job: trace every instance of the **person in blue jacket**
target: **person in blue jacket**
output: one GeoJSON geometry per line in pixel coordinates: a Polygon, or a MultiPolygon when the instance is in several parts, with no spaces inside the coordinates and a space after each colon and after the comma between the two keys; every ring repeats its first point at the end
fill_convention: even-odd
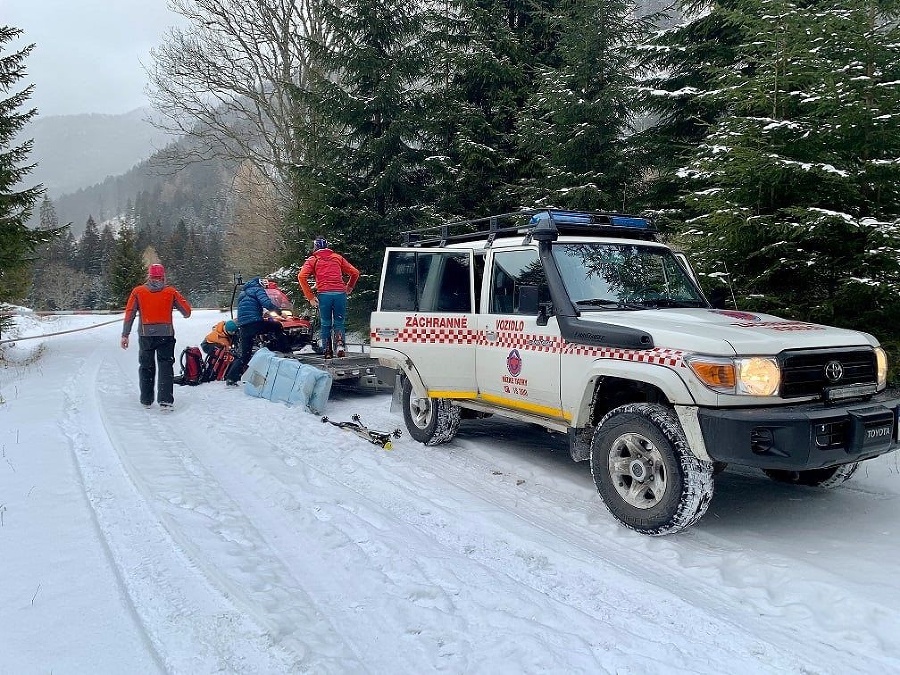
{"type": "Polygon", "coordinates": [[[236,320],[239,328],[239,354],[232,363],[225,375],[226,383],[231,386],[235,386],[246,368],[251,356],[253,342],[258,335],[271,332],[282,331],[282,327],[279,322],[265,319],[264,311],[277,311],[279,308],[273,301],[266,292],[268,280],[255,277],[244,284],[238,299],[236,320]]]}

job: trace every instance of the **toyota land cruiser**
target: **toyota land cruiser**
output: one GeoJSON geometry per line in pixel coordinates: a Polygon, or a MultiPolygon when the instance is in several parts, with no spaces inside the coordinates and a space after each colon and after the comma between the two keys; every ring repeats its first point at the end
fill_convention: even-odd
{"type": "Polygon", "coordinates": [[[685,258],[660,241],[647,219],[616,214],[541,210],[463,221],[407,234],[407,245],[385,251],[377,310],[371,315],[371,355],[402,373],[398,380],[406,425],[413,439],[433,446],[453,439],[462,418],[500,415],[568,434],[572,459],[588,462],[603,504],[624,526],[649,535],[675,533],[700,520],[713,494],[714,476],[728,464],[758,467],[774,480],[830,488],[849,478],[862,461],[897,449],[899,400],[886,395],[887,358],[872,335],[768,315],[716,309],[707,301],[685,258]]]}

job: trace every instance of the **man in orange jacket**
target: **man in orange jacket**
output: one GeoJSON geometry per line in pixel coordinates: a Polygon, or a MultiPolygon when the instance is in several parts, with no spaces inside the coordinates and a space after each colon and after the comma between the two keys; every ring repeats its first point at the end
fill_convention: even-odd
{"type": "Polygon", "coordinates": [[[343,257],[329,248],[328,242],[321,236],[314,241],[314,252],[304,263],[298,274],[298,282],[307,300],[314,306],[319,308],[321,327],[321,344],[325,358],[331,358],[336,354],[339,358],[345,355],[344,325],[347,305],[347,297],[352,291],[360,275],[359,271],[343,257]],[[315,278],[317,298],[313,293],[308,281],[310,276],[315,278]],[[334,350],[332,346],[332,326],[334,331],[334,350]]]}
{"type": "Polygon", "coordinates": [[[192,309],[189,303],[174,287],[166,285],[164,267],[157,263],[149,266],[147,283],[136,287],[132,290],[126,306],[120,347],[127,349],[129,345],[129,336],[136,315],[140,314],[138,327],[139,345],[139,383],[141,404],[149,409],[154,399],[154,382],[157,378],[158,365],[157,399],[162,410],[171,410],[174,404],[173,387],[173,365],[175,360],[174,351],[176,342],[171,312],[176,309],[186,318],[190,317],[192,309]]]}

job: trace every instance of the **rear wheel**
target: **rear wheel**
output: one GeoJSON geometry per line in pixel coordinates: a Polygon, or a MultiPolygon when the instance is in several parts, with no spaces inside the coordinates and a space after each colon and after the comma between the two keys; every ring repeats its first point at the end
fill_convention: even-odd
{"type": "Polygon", "coordinates": [[[408,379],[404,379],[403,386],[403,407],[405,424],[412,438],[419,442],[433,446],[448,442],[456,435],[460,421],[460,408],[447,399],[419,398],[413,392],[411,383],[408,379]]]}
{"type": "Polygon", "coordinates": [[[775,470],[764,470],[765,474],[771,479],[777,482],[813,487],[830,488],[836,487],[852,477],[858,468],[859,462],[820,469],[801,471],[775,470]]]}
{"type": "Polygon", "coordinates": [[[675,413],[664,406],[653,404],[628,404],[611,410],[601,421],[592,438],[590,461],[595,483],[605,505],[612,515],[624,525],[643,534],[660,535],[675,533],[692,525],[700,519],[707,510],[713,494],[713,464],[700,460],[693,455],[675,413]]]}

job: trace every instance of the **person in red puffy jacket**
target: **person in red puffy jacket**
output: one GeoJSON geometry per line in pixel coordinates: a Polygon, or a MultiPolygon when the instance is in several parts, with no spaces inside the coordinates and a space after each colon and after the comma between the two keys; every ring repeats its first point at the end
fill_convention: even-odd
{"type": "Polygon", "coordinates": [[[186,318],[190,317],[192,309],[187,300],[173,287],[166,284],[164,266],[157,263],[149,265],[148,281],[132,290],[126,306],[120,347],[127,349],[129,345],[129,335],[136,316],[140,315],[138,327],[139,345],[139,384],[141,404],[149,408],[154,400],[154,380],[157,385],[156,399],[162,409],[171,409],[174,403],[173,388],[173,366],[175,359],[174,352],[176,342],[172,316],[175,308],[186,318]]]}
{"type": "Polygon", "coordinates": [[[318,307],[321,324],[321,343],[326,359],[336,355],[341,358],[345,353],[345,320],[348,296],[352,291],[360,275],[359,271],[342,256],[331,249],[326,239],[319,237],[314,240],[314,252],[304,263],[298,274],[298,282],[304,295],[312,305],[318,307]],[[316,290],[314,295],[308,281],[311,276],[315,279],[316,290]],[[335,340],[332,346],[332,334],[335,340]]]}

